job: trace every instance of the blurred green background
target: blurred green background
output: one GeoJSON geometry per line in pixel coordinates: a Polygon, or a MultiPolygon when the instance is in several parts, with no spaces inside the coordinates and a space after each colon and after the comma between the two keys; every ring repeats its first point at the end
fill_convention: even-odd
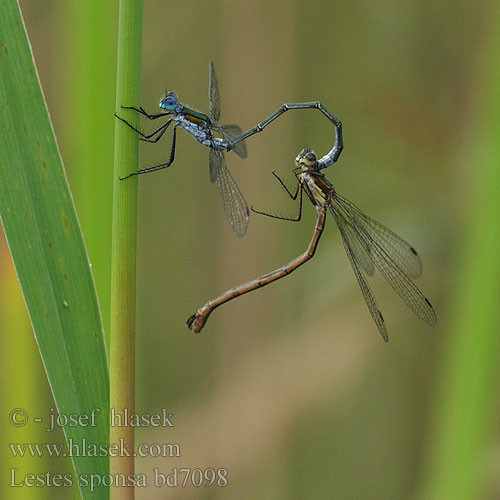
{"type": "MultiPolygon", "coordinates": [[[[252,215],[247,236],[236,239],[225,222],[216,187],[208,181],[208,150],[179,131],[175,162],[170,169],[139,178],[137,374],[137,412],[173,412],[175,428],[139,428],[137,443],[179,443],[181,457],[136,459],[136,470],[148,475],[150,487],[137,489],[137,499],[268,499],[496,499],[500,497],[499,360],[500,308],[499,140],[500,134],[499,9],[490,2],[249,1],[173,2],[150,0],[144,4],[142,91],[141,104],[153,113],[165,88],[177,90],[182,103],[207,112],[209,60],[215,63],[222,103],[221,121],[249,128],[286,102],[318,99],[343,122],[345,149],[338,162],[326,173],[339,192],[417,247],[425,268],[418,283],[438,312],[438,326],[430,328],[416,318],[378,275],[372,284],[388,326],[390,343],[382,342],[366,308],[332,220],[327,219],[327,229],[314,259],[288,278],[235,301],[214,312],[201,336],[194,336],[183,326],[187,317],[209,299],[234,286],[283,265],[307,248],[316,212],[306,203],[302,223],[294,224],[252,215]],[[229,481],[227,488],[154,488],[153,468],[165,474],[180,468],[227,468],[229,481]]],[[[107,333],[109,324],[109,273],[117,6],[98,1],[20,1],[38,69],[93,266],[107,333]]],[[[248,160],[229,153],[225,158],[249,204],[261,210],[290,215],[296,209],[271,174],[272,169],[291,181],[295,155],[306,145],[322,155],[332,147],[333,127],[318,111],[290,112],[248,142],[248,160]]],[[[0,246],[0,330],[2,335],[1,370],[3,414],[13,407],[26,408],[31,415],[46,415],[53,404],[3,237],[0,246]]],[[[6,442],[61,442],[63,436],[9,427],[3,434],[2,470],[70,472],[70,460],[11,458],[6,442]]],[[[0,488],[2,498],[77,498],[75,490],[10,488],[8,473],[0,488]]],[[[167,157],[170,141],[166,136],[159,144],[141,146],[140,167],[148,166],[167,157]]]]}

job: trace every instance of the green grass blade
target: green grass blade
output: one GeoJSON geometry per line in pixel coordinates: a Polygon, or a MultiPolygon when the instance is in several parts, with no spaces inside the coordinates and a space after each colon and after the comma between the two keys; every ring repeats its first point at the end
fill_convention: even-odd
{"type": "MultiPolygon", "coordinates": [[[[84,437],[88,443],[107,443],[108,436],[109,381],[100,315],[96,295],[82,236],[36,72],[18,4],[15,0],[4,0],[0,23],[0,216],[52,391],[60,413],[81,415],[89,413],[96,407],[101,410],[93,426],[65,427],[66,436],[79,445],[84,437]]],[[[77,474],[96,474],[101,476],[108,472],[108,459],[104,457],[72,457],[77,474]]],[[[89,488],[81,488],[83,498],[107,498],[109,492],[103,487],[91,493],[89,488]]]]}
{"type": "Polygon", "coordinates": [[[106,165],[113,164],[113,143],[116,69],[116,29],[117,5],[113,2],[69,0],[58,10],[65,19],[71,19],[72,23],[65,23],[64,56],[61,61],[63,70],[63,119],[58,130],[58,142],[65,145],[64,155],[67,172],[90,260],[93,265],[93,274],[96,284],[104,330],[109,335],[111,237],[112,177],[106,165]],[[77,140],[75,140],[75,117],[79,117],[77,123],[77,140]]]}
{"type": "MultiPolygon", "coordinates": [[[[468,200],[462,251],[456,268],[458,277],[454,283],[451,299],[452,306],[450,315],[453,319],[449,333],[449,344],[444,354],[442,374],[437,392],[437,403],[430,433],[431,444],[425,462],[424,477],[419,499],[446,499],[463,500],[488,498],[486,464],[493,445],[497,439],[497,414],[500,337],[500,225],[497,219],[500,212],[500,177],[498,173],[500,162],[500,93],[500,67],[498,63],[498,49],[500,42],[500,26],[497,15],[491,17],[497,20],[489,38],[484,40],[483,73],[477,72],[478,81],[483,82],[480,88],[480,114],[475,123],[469,123],[471,143],[465,143],[464,149],[474,152],[467,184],[468,200]]],[[[499,13],[498,7],[492,11],[499,13]]]]}

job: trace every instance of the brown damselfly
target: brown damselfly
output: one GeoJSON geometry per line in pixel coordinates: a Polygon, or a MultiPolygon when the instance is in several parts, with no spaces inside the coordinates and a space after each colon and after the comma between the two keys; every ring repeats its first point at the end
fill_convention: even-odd
{"type": "Polygon", "coordinates": [[[328,208],[340,231],[346,252],[371,315],[383,339],[388,342],[386,326],[382,315],[365,276],[372,276],[376,267],[410,309],[421,319],[431,326],[437,322],[436,314],[430,302],[415,285],[411,279],[419,277],[422,271],[421,261],[415,249],[401,238],[383,225],[367,216],[351,202],[339,195],[321,171],[321,162],[310,149],[304,148],[297,157],[294,172],[298,182],[295,193],[291,192],[280,178],[272,172],[293,200],[299,199],[299,209],[297,218],[287,218],[253,210],[254,212],[280,219],[300,221],[302,211],[302,196],[304,191],[318,212],[312,238],[306,251],[283,267],[247,283],[233,288],[216,298],[211,300],[190,317],[187,322],[187,326],[196,333],[200,332],[212,311],[219,306],[239,296],[259,288],[288,275],[305,262],[312,258],[324,228],[325,216],[328,208]]]}

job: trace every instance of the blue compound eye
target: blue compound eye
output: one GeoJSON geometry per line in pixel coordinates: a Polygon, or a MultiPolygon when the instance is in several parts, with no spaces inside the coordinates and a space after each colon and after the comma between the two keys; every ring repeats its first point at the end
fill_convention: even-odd
{"type": "Polygon", "coordinates": [[[161,101],[160,103],[160,107],[168,111],[173,111],[176,107],[178,104],[177,98],[176,96],[171,94],[167,94],[161,101]]]}

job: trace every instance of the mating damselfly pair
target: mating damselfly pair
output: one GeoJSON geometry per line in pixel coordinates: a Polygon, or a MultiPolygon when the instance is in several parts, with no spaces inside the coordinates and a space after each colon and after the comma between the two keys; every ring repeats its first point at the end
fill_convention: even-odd
{"type": "Polygon", "coordinates": [[[366,279],[377,268],[392,287],[414,313],[429,325],[434,325],[437,319],[434,308],[410,278],[417,278],[422,272],[421,260],[414,248],[386,227],[367,216],[351,202],[339,195],[321,171],[337,160],[343,148],[341,122],[318,101],[301,103],[288,103],[283,105],[267,118],[245,132],[236,125],[219,125],[220,101],[213,63],[210,63],[209,94],[209,116],[189,108],[180,103],[175,92],[167,91],[158,105],[165,111],[153,115],[149,114],[141,107],[123,107],[137,111],[151,120],[171,115],[169,119],[149,134],[144,134],[121,117],[117,117],[138,133],[144,141],[157,143],[171,123],[174,122],[170,154],[167,162],[133,172],[124,178],[163,169],[171,165],[175,156],[176,127],[183,128],[197,140],[210,148],[209,159],[210,181],[217,181],[225,215],[233,231],[239,236],[244,235],[248,226],[249,214],[247,205],[225,162],[223,151],[234,151],[244,159],[247,155],[244,140],[263,129],[282,114],[290,109],[319,109],[333,124],[335,129],[334,144],[330,151],[320,159],[306,147],[296,157],[296,167],[293,171],[297,179],[296,191],[292,193],[278,176],[272,172],[293,200],[298,200],[299,206],[298,216],[294,218],[281,217],[251,209],[256,213],[284,220],[300,221],[302,212],[302,199],[304,191],[318,212],[312,238],[306,252],[277,270],[229,290],[206,304],[187,319],[187,326],[196,333],[200,332],[214,309],[231,300],[286,276],[313,257],[324,228],[327,208],[337,225],[348,257],[371,315],[383,339],[387,341],[388,337],[384,319],[366,279]]]}
{"type": "Polygon", "coordinates": [[[335,139],[333,148],[325,159],[324,167],[329,166],[338,159],[343,147],[340,120],[333,115],[319,102],[285,103],[268,117],[244,132],[236,125],[221,125],[217,123],[220,117],[220,100],[218,86],[213,63],[209,64],[209,116],[190,108],[180,102],[176,93],[168,90],[161,99],[159,105],[163,111],[156,114],[149,114],[142,107],[122,106],[122,108],[136,111],[150,120],[154,120],[170,116],[164,123],[148,134],[144,134],[127,121],[115,113],[115,116],[139,134],[142,141],[155,143],[159,141],[173,121],[172,141],[168,161],[127,174],[122,180],[135,175],[148,173],[169,167],[174,162],[176,141],[176,131],[178,127],[187,131],[199,142],[209,148],[209,160],[210,182],[217,181],[218,188],[226,219],[236,236],[243,236],[246,232],[249,220],[248,206],[226,164],[223,152],[233,150],[242,158],[246,158],[247,154],[244,140],[261,131],[282,114],[291,109],[318,109],[335,125],[335,139]]]}

